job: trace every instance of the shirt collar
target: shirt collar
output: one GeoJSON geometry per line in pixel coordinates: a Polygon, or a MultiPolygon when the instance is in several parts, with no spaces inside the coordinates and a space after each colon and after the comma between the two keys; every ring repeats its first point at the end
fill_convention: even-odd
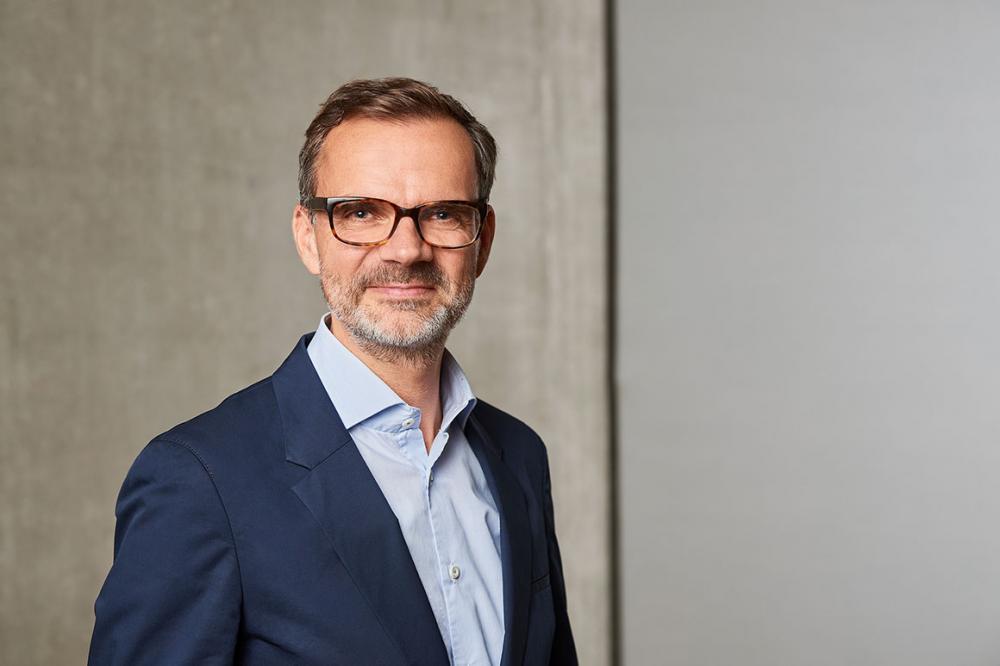
{"type": "MultiPolygon", "coordinates": [[[[347,430],[384,412],[390,408],[405,405],[404,401],[369,368],[331,333],[327,324],[328,313],[321,318],[315,334],[306,349],[326,391],[347,430]]],[[[441,372],[442,429],[446,429],[453,420],[463,429],[476,401],[466,376],[453,356],[445,349],[441,372]]]]}

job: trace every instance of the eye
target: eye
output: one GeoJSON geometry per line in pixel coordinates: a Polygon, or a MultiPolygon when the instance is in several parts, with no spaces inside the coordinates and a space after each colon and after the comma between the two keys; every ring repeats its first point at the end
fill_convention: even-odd
{"type": "Polygon", "coordinates": [[[334,219],[344,224],[351,223],[355,224],[364,223],[374,223],[380,221],[386,214],[381,208],[369,201],[355,201],[341,203],[334,208],[334,219]]]}

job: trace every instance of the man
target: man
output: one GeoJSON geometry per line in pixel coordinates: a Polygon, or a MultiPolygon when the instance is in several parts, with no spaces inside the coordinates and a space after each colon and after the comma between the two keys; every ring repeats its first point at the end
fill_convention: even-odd
{"type": "Polygon", "coordinates": [[[127,475],[118,501],[114,564],[95,604],[96,622],[90,653],[91,664],[576,664],[559,551],[554,531],[548,464],[540,438],[524,424],[473,396],[465,375],[444,347],[448,333],[462,316],[488,260],[495,229],[495,212],[488,202],[497,151],[492,136],[458,101],[426,84],[405,78],[350,82],[331,94],[308,129],[300,158],[300,199],[291,220],[296,247],[307,270],[318,276],[330,310],[313,334],[304,335],[274,375],[229,397],[221,405],[155,438],[140,454],[127,475]]]}

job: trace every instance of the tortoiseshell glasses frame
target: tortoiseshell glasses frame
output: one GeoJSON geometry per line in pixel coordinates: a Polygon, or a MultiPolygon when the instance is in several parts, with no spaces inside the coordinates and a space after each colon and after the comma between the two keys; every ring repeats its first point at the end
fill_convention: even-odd
{"type": "Polygon", "coordinates": [[[306,210],[313,212],[325,212],[333,235],[341,242],[355,246],[380,246],[388,242],[403,218],[410,217],[414,222],[418,234],[423,241],[434,247],[446,249],[460,249],[473,244],[479,239],[488,211],[487,201],[448,200],[427,202],[411,208],[404,208],[393,202],[372,197],[354,196],[339,197],[311,197],[301,204],[306,210]],[[391,225],[387,223],[391,206],[393,218],[391,225]],[[453,239],[448,242],[441,242],[445,237],[453,239]],[[342,216],[335,216],[335,211],[341,212],[342,216]],[[352,203],[358,205],[353,207],[345,206],[352,203]]]}

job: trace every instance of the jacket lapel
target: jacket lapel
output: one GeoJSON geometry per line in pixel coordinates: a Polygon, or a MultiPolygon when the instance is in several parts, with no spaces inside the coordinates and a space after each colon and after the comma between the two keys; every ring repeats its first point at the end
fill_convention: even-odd
{"type": "Polygon", "coordinates": [[[503,449],[495,444],[473,411],[466,429],[466,436],[483,469],[488,484],[498,506],[501,522],[501,544],[505,632],[501,666],[511,666],[522,663],[525,647],[530,591],[531,559],[531,536],[527,518],[527,507],[524,493],[513,472],[503,460],[503,449]]]}
{"type": "Polygon", "coordinates": [[[284,425],[287,461],[311,470],[291,488],[320,524],[349,574],[378,617],[382,626],[395,642],[406,664],[448,664],[448,656],[437,624],[395,516],[328,397],[306,351],[311,334],[302,337],[295,349],[273,376],[273,383],[284,425]]]}

